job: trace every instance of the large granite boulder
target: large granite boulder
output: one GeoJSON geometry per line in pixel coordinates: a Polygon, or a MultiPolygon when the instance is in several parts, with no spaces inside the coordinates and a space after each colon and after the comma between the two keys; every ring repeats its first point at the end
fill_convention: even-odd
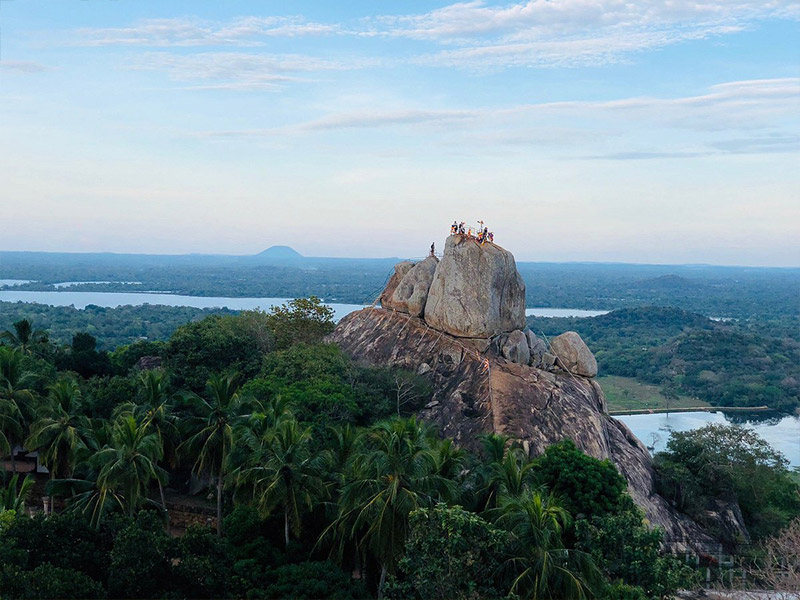
{"type": "Polygon", "coordinates": [[[414,267],[415,263],[411,261],[403,261],[396,264],[394,268],[394,272],[389,280],[380,297],[381,307],[394,309],[393,301],[392,299],[394,292],[408,272],[414,267]]]}
{"type": "Polygon", "coordinates": [[[575,374],[587,377],[596,377],[598,370],[597,363],[594,356],[582,339],[579,334],[573,331],[568,331],[554,338],[550,341],[550,345],[553,352],[557,357],[559,366],[575,374]]]}
{"type": "Polygon", "coordinates": [[[625,477],[633,499],[645,512],[650,523],[665,530],[666,539],[679,545],[685,540],[712,543],[712,539],[692,520],[672,508],[654,489],[652,460],[646,448],[623,423],[609,416],[602,390],[595,380],[559,372],[553,373],[508,361],[484,352],[486,347],[481,340],[458,338],[429,328],[422,319],[378,308],[368,308],[346,315],[328,338],[360,362],[385,367],[395,367],[423,374],[432,384],[433,394],[430,401],[419,413],[423,419],[435,425],[441,435],[452,438],[460,446],[476,450],[480,448],[479,434],[488,433],[505,434],[520,442],[531,455],[541,454],[550,445],[563,439],[571,439],[586,453],[599,459],[610,459],[625,477]]]}
{"type": "Polygon", "coordinates": [[[494,244],[479,245],[476,240],[454,234],[447,239],[443,256],[436,269],[425,306],[424,317],[429,326],[457,337],[488,338],[525,327],[525,283],[516,268],[513,254],[494,244]]]}
{"type": "Polygon", "coordinates": [[[414,265],[404,276],[392,294],[391,304],[394,309],[419,317],[423,315],[424,309],[435,270],[439,262],[435,256],[430,256],[414,265]]]}
{"type": "Polygon", "coordinates": [[[531,358],[529,345],[525,333],[519,330],[500,336],[499,341],[500,352],[504,358],[513,362],[520,364],[528,365],[531,358]]]}

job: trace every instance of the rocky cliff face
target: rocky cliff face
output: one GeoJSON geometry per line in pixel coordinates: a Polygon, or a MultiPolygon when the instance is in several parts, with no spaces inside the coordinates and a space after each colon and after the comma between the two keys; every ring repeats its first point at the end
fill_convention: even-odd
{"type": "Polygon", "coordinates": [[[643,508],[650,522],[663,528],[669,540],[711,540],[695,522],[675,511],[654,491],[652,460],[647,450],[625,425],[607,415],[604,393],[593,378],[597,373],[596,360],[577,332],[566,332],[546,343],[525,327],[525,287],[511,253],[493,244],[479,245],[472,237],[449,236],[441,262],[432,256],[419,263],[400,262],[381,297],[382,308],[369,308],[347,315],[328,338],[358,360],[372,365],[391,366],[410,370],[429,378],[435,391],[420,417],[436,425],[441,433],[466,448],[476,449],[480,433],[501,433],[520,441],[531,455],[541,454],[548,446],[563,439],[572,439],[584,452],[599,459],[611,459],[627,479],[633,500],[643,508]]]}
{"type": "Polygon", "coordinates": [[[360,361],[373,365],[394,366],[423,374],[431,380],[435,391],[431,400],[421,412],[421,417],[437,426],[442,435],[453,438],[459,445],[473,449],[478,447],[477,435],[492,432],[506,434],[521,441],[532,455],[540,454],[549,445],[565,438],[571,439],[585,452],[597,458],[612,460],[626,478],[634,501],[643,508],[650,522],[663,528],[670,540],[711,540],[694,522],[671,508],[666,501],[653,492],[652,461],[646,449],[624,424],[607,415],[604,396],[598,384],[590,378],[577,376],[565,370],[550,372],[532,366],[515,363],[495,354],[487,341],[460,339],[432,328],[425,320],[402,313],[379,308],[368,308],[349,315],[342,320],[329,339],[360,361]]]}
{"type": "Polygon", "coordinates": [[[435,271],[428,295],[424,313],[425,321],[432,327],[458,337],[485,338],[525,328],[525,283],[516,268],[513,254],[494,244],[479,245],[475,239],[453,234],[447,239],[443,257],[435,271]]]}

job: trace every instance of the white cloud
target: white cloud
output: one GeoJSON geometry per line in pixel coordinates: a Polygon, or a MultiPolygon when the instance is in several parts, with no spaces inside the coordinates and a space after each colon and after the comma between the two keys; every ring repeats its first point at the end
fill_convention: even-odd
{"type": "Polygon", "coordinates": [[[0,60],[0,71],[22,73],[38,73],[50,70],[50,68],[40,63],[32,61],[20,61],[0,60]]]}
{"type": "Polygon", "coordinates": [[[345,63],[310,56],[289,54],[279,55],[268,55],[233,52],[215,52],[188,54],[174,54],[166,52],[151,52],[146,54],[133,64],[132,69],[165,71],[171,80],[192,83],[192,89],[268,89],[276,87],[283,83],[303,80],[308,74],[324,71],[334,71],[353,68],[362,63],[355,62],[345,63]]]}
{"type": "Polygon", "coordinates": [[[123,27],[84,29],[78,31],[78,45],[99,46],[197,47],[264,46],[270,38],[331,35],[378,38],[400,38],[437,46],[439,50],[412,46],[404,60],[435,66],[493,69],[518,66],[534,67],[596,65],[617,62],[634,53],[694,40],[721,36],[741,31],[760,19],[800,19],[800,3],[792,0],[537,0],[499,5],[477,0],[455,3],[426,13],[369,17],[348,25],[311,21],[302,16],[249,16],[223,21],[211,21],[192,18],[148,19],[123,27]]]}
{"type": "Polygon", "coordinates": [[[462,67],[484,69],[520,66],[537,67],[593,66],[613,63],[626,59],[630,54],[659,48],[680,42],[736,32],[742,29],[737,26],[718,26],[710,28],[678,31],[671,30],[602,32],[598,35],[582,37],[557,39],[549,37],[534,41],[510,40],[443,50],[437,53],[416,57],[415,62],[433,66],[462,67]]]}
{"type": "Polygon", "coordinates": [[[424,14],[385,16],[372,19],[365,35],[407,38],[432,42],[451,48],[420,57],[418,61],[425,64],[483,69],[514,66],[562,66],[603,64],[620,60],[629,53],[653,49],[694,39],[701,39],[738,32],[754,21],[767,18],[800,18],[800,5],[790,0],[755,1],[751,0],[701,0],[693,2],[669,0],[557,0],[536,0],[497,7],[478,0],[453,4],[424,14]]]}
{"type": "Polygon", "coordinates": [[[332,113],[319,118],[279,128],[203,132],[195,135],[202,137],[265,137],[359,128],[410,127],[440,128],[446,130],[462,130],[476,135],[483,129],[489,129],[494,136],[508,128],[504,134],[516,144],[520,143],[519,132],[526,123],[552,124],[558,119],[565,119],[578,142],[585,142],[585,136],[576,132],[578,121],[600,125],[609,121],[629,122],[633,119],[658,128],[686,129],[694,131],[743,130],[773,127],[781,118],[798,114],[800,107],[800,77],[729,82],[711,86],[706,94],[671,98],[634,97],[605,101],[564,101],[475,109],[433,109],[403,108],[332,113]]]}
{"type": "Polygon", "coordinates": [[[666,0],[604,0],[537,0],[501,6],[490,5],[483,1],[477,1],[455,3],[423,14],[376,17],[371,33],[450,42],[489,36],[505,36],[509,39],[525,39],[579,34],[591,30],[617,28],[640,30],[668,25],[711,25],[728,24],[768,17],[793,18],[800,16],[800,8],[791,0],[698,0],[694,1],[666,0]]]}
{"type": "Polygon", "coordinates": [[[270,16],[266,17],[248,16],[222,23],[190,18],[152,19],[142,20],[128,27],[108,28],[86,28],[78,30],[79,39],[76,45],[95,46],[109,46],[113,45],[165,47],[218,46],[249,46],[262,45],[265,38],[278,37],[294,37],[335,33],[339,27],[335,25],[312,22],[298,16],[290,17],[270,16]]]}

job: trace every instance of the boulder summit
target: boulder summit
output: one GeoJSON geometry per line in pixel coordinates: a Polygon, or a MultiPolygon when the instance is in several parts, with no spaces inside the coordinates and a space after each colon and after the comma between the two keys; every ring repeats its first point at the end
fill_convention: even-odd
{"type": "Polygon", "coordinates": [[[668,540],[711,540],[696,523],[675,510],[654,490],[652,458],[645,447],[624,424],[608,415],[603,391],[593,378],[597,373],[596,359],[577,333],[567,332],[547,342],[525,327],[525,286],[511,253],[492,243],[480,244],[470,236],[450,235],[441,261],[432,255],[419,263],[399,262],[380,298],[381,307],[370,307],[347,315],[328,338],[361,363],[411,370],[431,380],[433,395],[419,415],[461,446],[478,450],[480,433],[504,434],[520,442],[531,455],[541,454],[548,446],[566,438],[594,458],[611,460],[625,477],[632,497],[644,510],[651,523],[663,527],[668,540]]]}

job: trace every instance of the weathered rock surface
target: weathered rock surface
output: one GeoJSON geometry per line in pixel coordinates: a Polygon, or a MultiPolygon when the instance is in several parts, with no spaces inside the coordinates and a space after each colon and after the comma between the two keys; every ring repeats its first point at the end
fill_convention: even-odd
{"type": "Polygon", "coordinates": [[[711,532],[722,541],[727,544],[734,546],[738,544],[751,542],[751,538],[744,523],[744,519],[738,504],[716,500],[712,509],[706,511],[701,518],[701,521],[708,531],[711,532]]]}
{"type": "Polygon", "coordinates": [[[575,374],[587,377],[595,377],[598,371],[596,359],[578,333],[572,331],[568,331],[554,338],[549,342],[554,354],[557,356],[559,366],[575,374]]]}
{"type": "Polygon", "coordinates": [[[521,330],[517,330],[499,337],[499,345],[500,351],[503,357],[512,362],[520,364],[528,365],[530,361],[530,350],[526,336],[521,330]]]}
{"type": "Polygon", "coordinates": [[[423,320],[403,314],[375,308],[368,308],[345,316],[329,338],[358,360],[369,364],[397,367],[424,374],[433,383],[434,395],[419,416],[439,427],[441,435],[453,438],[459,445],[475,449],[478,445],[477,435],[491,432],[507,434],[519,440],[534,454],[539,454],[548,446],[564,438],[570,438],[585,452],[599,459],[608,458],[616,464],[627,480],[633,500],[643,508],[650,523],[663,527],[669,540],[712,540],[693,521],[675,510],[661,497],[654,493],[652,461],[648,451],[624,424],[608,416],[602,390],[594,380],[561,373],[553,373],[490,356],[488,372],[483,366],[485,345],[473,340],[459,339],[427,327],[423,320]]]}
{"type": "Polygon", "coordinates": [[[380,297],[381,306],[385,308],[394,308],[392,301],[392,299],[394,292],[404,277],[416,264],[411,261],[403,261],[395,265],[394,272],[388,282],[380,297]]]}
{"type": "Polygon", "coordinates": [[[525,284],[516,267],[513,255],[505,249],[493,244],[480,245],[473,239],[454,234],[447,239],[443,256],[436,269],[425,306],[424,317],[429,326],[457,337],[486,338],[525,327],[525,284]]]}
{"type": "Polygon", "coordinates": [[[411,267],[402,278],[392,295],[391,304],[394,309],[419,317],[423,315],[429,291],[437,265],[440,261],[434,256],[430,256],[411,267]]]}
{"type": "Polygon", "coordinates": [[[526,329],[524,332],[528,343],[530,355],[530,365],[539,368],[545,368],[544,355],[548,353],[548,348],[546,343],[540,338],[535,335],[532,330],[526,329]]]}

